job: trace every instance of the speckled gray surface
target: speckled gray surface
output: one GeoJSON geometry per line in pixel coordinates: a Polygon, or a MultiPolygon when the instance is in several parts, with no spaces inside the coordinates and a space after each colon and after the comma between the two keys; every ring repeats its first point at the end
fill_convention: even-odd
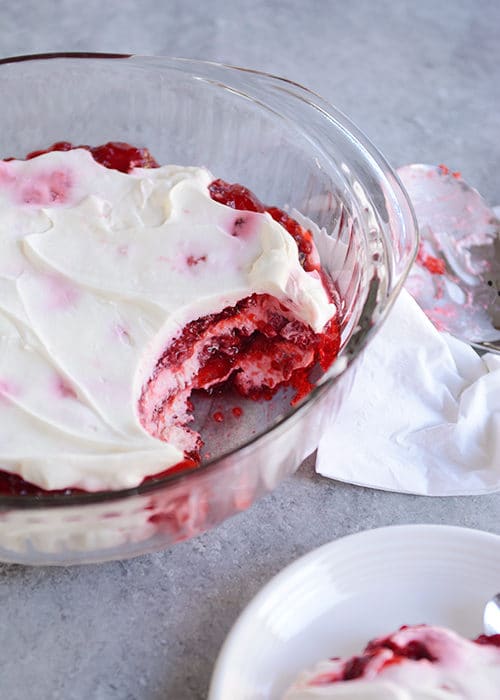
{"type": "MultiPolygon", "coordinates": [[[[415,161],[446,163],[462,172],[493,203],[500,201],[498,128],[500,116],[499,45],[500,6],[497,0],[456,0],[452,2],[372,0],[346,2],[323,0],[200,2],[169,0],[55,1],[49,4],[29,0],[0,5],[0,55],[69,50],[134,52],[177,55],[226,61],[285,75],[309,86],[340,107],[368,134],[394,165],[415,161]]],[[[500,533],[500,495],[469,498],[431,499],[379,492],[333,483],[314,475],[311,459],[296,476],[251,508],[208,534],[169,551],[124,562],[74,568],[34,569],[0,564],[0,695],[11,700],[106,700],[196,700],[206,697],[212,667],[225,634],[249,599],[284,565],[320,544],[350,532],[393,523],[428,522],[460,524],[500,533]]]]}

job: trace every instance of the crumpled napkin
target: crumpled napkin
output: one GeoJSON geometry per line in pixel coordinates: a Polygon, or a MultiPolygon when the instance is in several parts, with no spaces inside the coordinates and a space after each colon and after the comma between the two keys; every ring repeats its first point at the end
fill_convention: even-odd
{"type": "Polygon", "coordinates": [[[353,387],[340,412],[323,436],[318,447],[316,469],[319,474],[339,480],[380,489],[433,496],[481,494],[500,490],[500,356],[492,354],[480,356],[467,344],[445,333],[437,331],[408,292],[403,289],[383,326],[359,360],[353,387]]]}

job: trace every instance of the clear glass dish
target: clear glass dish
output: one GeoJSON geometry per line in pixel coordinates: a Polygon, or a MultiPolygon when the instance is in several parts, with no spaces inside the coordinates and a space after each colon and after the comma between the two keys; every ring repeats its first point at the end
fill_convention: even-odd
{"type": "Polygon", "coordinates": [[[334,419],[351,384],[356,361],[382,323],[402,285],[416,252],[417,234],[413,213],[401,184],[382,156],[342,114],[311,92],[290,81],[244,69],[193,60],[117,55],[62,54],[20,57],[0,61],[0,93],[3,97],[0,118],[0,157],[22,157],[30,151],[61,140],[97,145],[113,139],[148,147],[160,164],[205,165],[218,177],[248,186],[266,203],[295,209],[329,233],[329,246],[323,246],[323,263],[337,284],[344,301],[341,355],[309,396],[292,410],[286,390],[269,402],[245,405],[245,418],[219,426],[208,418],[224,398],[200,400],[196,418],[211,456],[196,470],[153,480],[131,490],[74,495],[0,496],[0,560],[29,564],[65,564],[122,558],[164,548],[208,529],[247,506],[294,471],[315,448],[323,430],[334,419]]]}

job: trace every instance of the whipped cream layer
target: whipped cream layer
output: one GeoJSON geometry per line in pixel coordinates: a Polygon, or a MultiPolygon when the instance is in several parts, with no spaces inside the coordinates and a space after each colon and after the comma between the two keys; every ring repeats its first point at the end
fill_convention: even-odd
{"type": "Polygon", "coordinates": [[[348,663],[364,663],[366,654],[353,660],[333,659],[319,663],[312,671],[304,673],[290,690],[284,696],[283,700],[313,700],[317,699],[348,700],[496,700],[500,697],[500,647],[486,644],[479,644],[464,639],[452,631],[442,628],[421,625],[404,628],[384,640],[374,640],[369,647],[385,641],[401,649],[410,648],[415,653],[423,649],[433,660],[422,658],[417,660],[397,657],[390,648],[378,648],[363,666],[361,675],[350,680],[342,680],[348,663]]]}
{"type": "Polygon", "coordinates": [[[183,449],[147,434],[138,417],[138,403],[144,384],[149,379],[162,352],[189,321],[219,311],[254,293],[268,293],[287,305],[300,320],[319,333],[335,313],[317,272],[305,272],[300,264],[296,242],[269,214],[237,211],[211,200],[207,187],[214,178],[207,169],[170,166],[152,169],[135,169],[128,175],[99,165],[85,149],[51,153],[26,161],[0,162],[0,468],[48,490],[77,487],[90,491],[131,487],[183,460],[183,449]]]}

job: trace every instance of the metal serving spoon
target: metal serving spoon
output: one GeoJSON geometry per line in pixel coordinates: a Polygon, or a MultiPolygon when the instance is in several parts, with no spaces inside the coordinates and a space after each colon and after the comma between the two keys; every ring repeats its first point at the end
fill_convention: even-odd
{"type": "Polygon", "coordinates": [[[414,164],[399,168],[398,173],[409,195],[415,211],[421,238],[419,252],[406,284],[407,288],[436,327],[451,334],[481,350],[500,354],[500,221],[478,192],[463,181],[459,173],[452,173],[444,166],[414,164]]]}
{"type": "Polygon", "coordinates": [[[489,635],[500,634],[500,594],[496,594],[492,599],[488,601],[485,607],[483,617],[483,625],[485,634],[489,635]]]}

